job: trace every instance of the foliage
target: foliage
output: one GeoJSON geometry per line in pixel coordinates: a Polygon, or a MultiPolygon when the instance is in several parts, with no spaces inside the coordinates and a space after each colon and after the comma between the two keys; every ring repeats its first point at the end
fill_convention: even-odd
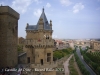
{"type": "Polygon", "coordinates": [[[53,55],[55,60],[59,59],[67,55],[72,53],[74,51],[70,48],[66,48],[68,49],[58,50],[53,53],[53,55]]]}
{"type": "Polygon", "coordinates": [[[23,45],[18,45],[17,48],[18,51],[23,51],[23,45]]]}
{"type": "Polygon", "coordinates": [[[57,59],[58,58],[59,59],[63,57],[63,53],[62,53],[59,51],[55,51],[53,55],[55,59],[56,58],[57,59]]]}
{"type": "Polygon", "coordinates": [[[83,75],[90,75],[90,74],[86,69],[85,67],[80,60],[76,52],[75,51],[74,55],[77,63],[83,75]]]}
{"type": "Polygon", "coordinates": [[[69,62],[69,65],[70,75],[78,75],[78,73],[74,65],[74,58],[72,57],[69,62]]]}
{"type": "Polygon", "coordinates": [[[82,55],[83,55],[84,59],[88,65],[90,65],[91,68],[95,71],[97,75],[100,75],[100,52],[86,52],[87,50],[84,51],[80,50],[82,55]]]}

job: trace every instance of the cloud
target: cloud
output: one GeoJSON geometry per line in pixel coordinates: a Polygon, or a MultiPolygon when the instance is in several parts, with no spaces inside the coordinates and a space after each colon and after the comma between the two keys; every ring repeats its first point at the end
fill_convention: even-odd
{"type": "Polygon", "coordinates": [[[72,4],[73,3],[69,0],[60,0],[61,4],[65,6],[68,6],[72,4]]]}
{"type": "Polygon", "coordinates": [[[48,3],[47,2],[46,7],[50,8],[52,6],[50,5],[52,4],[48,3]]]}
{"type": "Polygon", "coordinates": [[[40,9],[36,9],[33,13],[36,17],[40,17],[40,16],[42,12],[42,10],[40,9]]]}
{"type": "Polygon", "coordinates": [[[76,3],[74,7],[73,5],[73,13],[77,13],[81,10],[84,9],[84,5],[81,3],[77,3],[77,5],[76,3]]]}
{"type": "MultiPolygon", "coordinates": [[[[35,9],[33,13],[34,15],[35,16],[39,18],[42,13],[42,9],[35,9]]],[[[46,16],[50,16],[52,15],[46,12],[45,13],[46,16]]]]}
{"type": "Polygon", "coordinates": [[[28,9],[29,6],[32,2],[32,0],[14,0],[12,3],[11,7],[15,9],[17,11],[21,13],[25,13],[28,9]]]}
{"type": "Polygon", "coordinates": [[[43,2],[40,0],[34,0],[34,3],[35,1],[38,5],[39,4],[43,2]]]}
{"type": "Polygon", "coordinates": [[[22,14],[26,12],[29,8],[29,7],[33,2],[38,4],[42,2],[39,0],[13,0],[11,7],[13,8],[20,13],[22,13],[22,14]]]}

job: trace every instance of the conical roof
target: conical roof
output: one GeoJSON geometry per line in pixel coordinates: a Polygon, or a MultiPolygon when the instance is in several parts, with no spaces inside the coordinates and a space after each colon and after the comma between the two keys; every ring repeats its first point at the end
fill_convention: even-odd
{"type": "MultiPolygon", "coordinates": [[[[42,13],[39,19],[40,19],[41,17],[43,19],[44,25],[44,29],[47,30],[51,29],[50,26],[50,25],[45,14],[44,9],[43,7],[42,12],[42,13]]],[[[38,21],[37,26],[39,26],[39,20],[38,21]]]]}
{"type": "Polygon", "coordinates": [[[41,17],[42,18],[44,23],[44,27],[43,25],[45,31],[46,30],[52,30],[48,21],[45,14],[44,9],[43,7],[42,12],[42,13],[37,23],[37,25],[29,25],[26,30],[38,30],[39,25],[39,21],[41,17]]]}

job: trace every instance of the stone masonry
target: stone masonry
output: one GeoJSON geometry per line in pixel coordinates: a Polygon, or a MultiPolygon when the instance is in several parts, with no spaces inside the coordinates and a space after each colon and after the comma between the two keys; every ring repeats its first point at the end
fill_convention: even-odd
{"type": "MultiPolygon", "coordinates": [[[[35,67],[40,68],[47,68],[51,67],[49,68],[55,68],[53,67],[57,65],[55,63],[54,65],[53,58],[53,54],[54,44],[54,40],[52,38],[52,32],[53,34],[52,26],[52,22],[50,19],[50,25],[47,19],[45,14],[44,10],[44,8],[37,24],[35,25],[29,25],[27,22],[26,31],[26,35],[27,33],[26,37],[25,46],[25,50],[27,54],[27,63],[30,64],[31,69],[32,68],[37,68],[35,67]]],[[[51,75],[56,75],[56,72],[52,71],[54,72],[40,72],[44,75],[49,75],[53,74],[51,75]]]]}
{"type": "Polygon", "coordinates": [[[18,36],[18,25],[19,13],[18,13],[10,7],[8,6],[0,6],[0,67],[5,67],[9,66],[10,67],[15,67],[13,66],[17,65],[18,61],[17,46],[18,40],[17,42],[18,36]]]}

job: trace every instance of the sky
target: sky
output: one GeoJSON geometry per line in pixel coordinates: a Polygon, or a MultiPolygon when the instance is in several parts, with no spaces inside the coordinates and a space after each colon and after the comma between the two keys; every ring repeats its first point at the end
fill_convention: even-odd
{"type": "Polygon", "coordinates": [[[7,5],[11,7],[20,14],[20,18],[18,22],[18,36],[26,38],[26,33],[25,28],[27,23],[29,23],[29,25],[36,25],[40,16],[42,12],[42,8],[44,7],[44,9],[46,16],[48,20],[48,21],[52,20],[53,30],[53,38],[66,39],[83,39],[96,38],[100,38],[100,0],[0,0],[0,5],[2,4],[3,6],[7,5]]]}

